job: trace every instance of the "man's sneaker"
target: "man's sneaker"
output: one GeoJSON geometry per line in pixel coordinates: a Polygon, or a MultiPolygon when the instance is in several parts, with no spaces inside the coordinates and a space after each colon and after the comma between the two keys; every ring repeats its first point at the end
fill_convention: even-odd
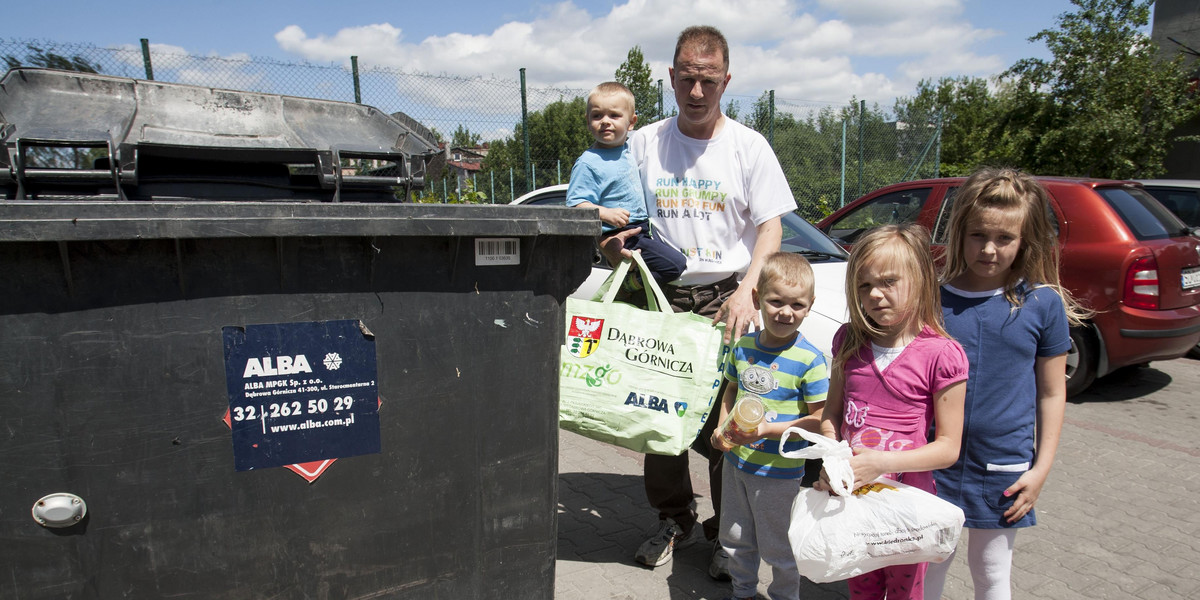
{"type": "Polygon", "coordinates": [[[690,532],[685,534],[682,529],[673,519],[668,518],[660,522],[659,530],[641,545],[635,554],[635,560],[640,563],[652,567],[661,566],[671,560],[674,549],[683,547],[693,540],[690,532]]]}
{"type": "Polygon", "coordinates": [[[715,542],[713,548],[710,563],[708,569],[708,574],[715,580],[729,581],[731,578],[728,567],[730,558],[719,542],[715,542]]]}

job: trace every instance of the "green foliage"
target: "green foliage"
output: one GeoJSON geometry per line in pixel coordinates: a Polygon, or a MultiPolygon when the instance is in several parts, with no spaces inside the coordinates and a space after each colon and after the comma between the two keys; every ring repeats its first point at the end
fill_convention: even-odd
{"type": "Polygon", "coordinates": [[[1200,103],[1188,89],[1188,78],[1180,59],[1165,61],[1158,59],[1156,46],[1142,31],[1149,21],[1152,0],[1072,0],[1078,10],[1058,16],[1058,29],[1044,29],[1030,40],[1045,42],[1053,58],[1020,60],[1001,76],[1011,85],[1001,91],[1009,103],[998,123],[1003,134],[998,144],[999,158],[1040,174],[1121,178],[1148,178],[1163,173],[1163,161],[1174,129],[1200,111],[1200,103]]]}
{"type": "Polygon", "coordinates": [[[627,58],[618,68],[614,75],[615,80],[625,85],[634,95],[638,120],[638,126],[644,126],[659,120],[664,117],[659,110],[659,94],[658,89],[653,80],[650,66],[646,64],[641,47],[636,45],[628,51],[627,58]]]}
{"type": "Polygon", "coordinates": [[[451,137],[450,147],[466,148],[478,146],[483,138],[480,134],[469,132],[471,131],[460,123],[451,137]]]}
{"type": "Polygon", "coordinates": [[[731,119],[738,120],[740,111],[740,107],[739,103],[735,100],[731,100],[727,104],[724,113],[727,117],[731,119]]]}
{"type": "MultiPolygon", "coordinates": [[[[860,194],[903,179],[936,132],[935,128],[897,129],[878,105],[866,107],[856,99],[839,108],[827,107],[802,119],[786,111],[772,109],[770,93],[766,91],[752,104],[743,121],[746,125],[772,138],[772,144],[798,203],[798,213],[811,221],[818,221],[860,194]],[[848,172],[843,180],[842,165],[844,155],[848,172]],[[858,169],[861,144],[863,166],[858,169]]],[[[933,165],[931,157],[921,164],[933,165]]]]}
{"type": "Polygon", "coordinates": [[[422,190],[421,194],[414,199],[414,203],[433,204],[489,204],[488,195],[484,192],[477,190],[473,181],[468,178],[464,184],[461,190],[447,190],[443,196],[441,180],[435,181],[433,185],[422,190]]]}
{"type": "Polygon", "coordinates": [[[96,63],[78,55],[66,56],[45,50],[33,44],[27,44],[26,48],[28,52],[23,58],[18,58],[11,55],[5,55],[4,60],[8,68],[29,67],[37,67],[93,73],[100,73],[100,66],[96,63]]]}
{"type": "Polygon", "coordinates": [[[967,77],[955,78],[945,77],[935,83],[929,80],[920,81],[915,96],[898,98],[893,107],[897,121],[906,125],[905,131],[922,141],[929,137],[920,133],[941,125],[942,137],[940,174],[947,176],[965,175],[987,161],[1000,133],[995,126],[1005,106],[1002,98],[992,98],[985,79],[967,77]]]}
{"type": "Polygon", "coordinates": [[[586,100],[580,96],[567,100],[561,99],[551,103],[541,110],[529,113],[528,117],[531,160],[537,161],[533,169],[526,169],[524,154],[524,128],[521,123],[515,124],[513,136],[490,143],[488,154],[483,163],[483,172],[497,172],[496,193],[498,197],[518,196],[528,191],[556,183],[560,168],[569,170],[578,156],[594,142],[585,124],[586,100]],[[515,175],[510,188],[508,175],[510,168],[515,175]],[[529,182],[530,171],[534,172],[537,181],[529,182]]]}
{"type": "Polygon", "coordinates": [[[769,134],[772,116],[774,112],[770,104],[770,92],[763,92],[757,100],[752,105],[749,112],[743,122],[748,126],[763,134],[765,136],[769,134]]]}

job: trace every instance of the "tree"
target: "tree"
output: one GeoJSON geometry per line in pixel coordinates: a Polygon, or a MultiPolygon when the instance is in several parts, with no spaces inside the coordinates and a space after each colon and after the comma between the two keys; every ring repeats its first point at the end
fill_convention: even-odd
{"type": "MultiPolygon", "coordinates": [[[[849,102],[838,109],[827,107],[819,111],[814,122],[816,131],[820,132],[823,147],[840,150],[843,127],[846,133],[844,150],[846,163],[845,190],[847,202],[878,187],[903,180],[903,176],[910,168],[915,157],[904,154],[897,138],[897,130],[894,123],[889,123],[886,114],[879,105],[868,105],[853,96],[849,102]]],[[[778,140],[779,122],[776,118],[776,135],[778,140]]],[[[832,191],[824,191],[821,195],[830,196],[832,191]]],[[[843,198],[838,195],[838,201],[830,204],[839,204],[843,198]]]]}
{"type": "Polygon", "coordinates": [[[651,68],[645,63],[643,53],[639,46],[635,46],[628,51],[627,60],[619,66],[614,75],[615,80],[625,85],[633,93],[636,104],[636,112],[638,116],[638,126],[643,126],[659,120],[664,117],[659,110],[659,94],[658,89],[652,79],[651,68]]]}
{"type": "Polygon", "coordinates": [[[738,120],[740,115],[740,105],[737,100],[731,99],[726,105],[724,113],[727,117],[734,120],[738,120]]]}
{"type": "Polygon", "coordinates": [[[466,148],[478,146],[482,139],[481,135],[477,133],[473,133],[467,128],[459,124],[452,136],[450,147],[466,148]]]}
{"type": "Polygon", "coordinates": [[[523,149],[524,127],[520,122],[515,125],[513,135],[504,139],[490,142],[488,154],[483,163],[483,170],[497,172],[497,197],[502,198],[509,194],[518,195],[537,188],[556,183],[556,176],[563,171],[569,171],[575,160],[593,141],[585,121],[586,101],[582,96],[567,100],[561,99],[547,105],[542,109],[528,114],[530,149],[529,154],[537,182],[528,182],[523,149]],[[514,173],[513,182],[514,189],[509,189],[508,172],[514,173]]]}
{"type": "Polygon", "coordinates": [[[100,73],[100,65],[78,55],[68,57],[44,50],[35,45],[29,43],[26,47],[29,52],[25,57],[19,58],[5,54],[4,59],[8,68],[16,68],[24,66],[57,69],[93,73],[100,73]]]}
{"type": "Polygon", "coordinates": [[[1052,59],[1021,59],[1000,77],[1009,85],[1000,92],[1011,102],[999,121],[1002,135],[997,148],[1004,160],[1040,174],[1126,178],[1145,178],[1160,175],[1173,130],[1200,111],[1200,103],[1188,87],[1188,78],[1180,59],[1166,62],[1156,57],[1156,46],[1142,31],[1149,21],[1152,0],[1071,0],[1078,10],[1058,16],[1056,29],[1045,29],[1030,39],[1047,43],[1052,59]]]}
{"type": "Polygon", "coordinates": [[[773,110],[770,104],[770,96],[769,92],[764,91],[755,102],[751,105],[749,114],[743,119],[743,123],[767,137],[770,130],[773,110]]]}
{"type": "Polygon", "coordinates": [[[929,80],[920,81],[914,96],[897,98],[893,110],[898,123],[906,124],[901,137],[911,137],[907,145],[926,145],[931,132],[941,123],[941,174],[949,176],[964,175],[993,159],[997,140],[1000,134],[995,126],[1004,104],[1001,98],[992,96],[985,79],[967,77],[955,78],[945,77],[935,83],[929,80]]]}

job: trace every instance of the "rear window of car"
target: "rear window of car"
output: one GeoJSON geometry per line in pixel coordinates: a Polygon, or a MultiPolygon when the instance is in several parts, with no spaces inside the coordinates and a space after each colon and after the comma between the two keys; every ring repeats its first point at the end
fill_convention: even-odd
{"type": "Polygon", "coordinates": [[[1124,188],[1098,188],[1097,191],[1115,211],[1138,240],[1166,239],[1184,233],[1183,223],[1174,215],[1167,210],[1156,200],[1143,190],[1124,188]]]}
{"type": "Polygon", "coordinates": [[[1196,189],[1153,187],[1146,185],[1145,190],[1156,198],[1169,210],[1184,221],[1186,225],[1193,227],[1200,226],[1200,190],[1196,189]]]}

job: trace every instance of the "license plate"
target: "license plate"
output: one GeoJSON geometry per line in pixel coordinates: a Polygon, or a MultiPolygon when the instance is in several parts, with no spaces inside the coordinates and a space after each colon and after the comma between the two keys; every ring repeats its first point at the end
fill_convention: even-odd
{"type": "Polygon", "coordinates": [[[1184,269],[1182,272],[1182,286],[1184,290],[1200,287],[1200,267],[1194,267],[1192,268],[1184,269]]]}

